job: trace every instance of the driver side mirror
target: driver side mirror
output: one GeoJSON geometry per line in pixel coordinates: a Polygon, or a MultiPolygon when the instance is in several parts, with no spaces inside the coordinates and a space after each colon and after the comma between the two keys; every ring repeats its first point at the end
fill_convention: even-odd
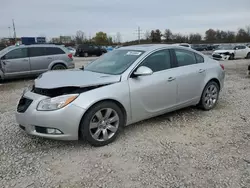
{"type": "Polygon", "coordinates": [[[145,66],[141,66],[133,73],[134,77],[143,76],[152,75],[153,73],[153,71],[149,68],[145,66]]]}

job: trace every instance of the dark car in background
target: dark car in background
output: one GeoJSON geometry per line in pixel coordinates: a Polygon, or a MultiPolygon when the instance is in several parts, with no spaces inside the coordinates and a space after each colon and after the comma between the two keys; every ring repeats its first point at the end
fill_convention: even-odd
{"type": "Polygon", "coordinates": [[[203,45],[195,44],[190,46],[192,47],[191,48],[197,51],[204,51],[208,50],[207,45],[203,45]]]}
{"type": "Polygon", "coordinates": [[[96,45],[88,44],[81,44],[79,45],[78,46],[76,50],[75,56],[86,57],[95,55],[96,56],[100,56],[108,51],[106,49],[96,45]]]}

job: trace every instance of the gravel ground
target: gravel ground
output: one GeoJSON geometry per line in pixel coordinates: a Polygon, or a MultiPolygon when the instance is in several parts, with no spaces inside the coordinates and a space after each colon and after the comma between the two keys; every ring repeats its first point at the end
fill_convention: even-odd
{"type": "Polygon", "coordinates": [[[214,110],[207,112],[202,111],[193,107],[171,113],[126,127],[116,141],[110,145],[99,148],[94,148],[85,143],[79,142],[66,142],[50,140],[28,136],[21,130],[17,126],[14,115],[15,109],[23,87],[33,81],[29,80],[12,81],[0,85],[0,187],[14,187],[18,188],[33,187],[67,187],[71,188],[84,187],[110,187],[125,188],[142,187],[149,188],[156,187],[183,188],[187,187],[210,188],[218,187],[227,188],[250,188],[250,182],[250,102],[250,78],[246,77],[247,60],[222,62],[226,68],[226,75],[225,86],[217,106],[214,110]]]}

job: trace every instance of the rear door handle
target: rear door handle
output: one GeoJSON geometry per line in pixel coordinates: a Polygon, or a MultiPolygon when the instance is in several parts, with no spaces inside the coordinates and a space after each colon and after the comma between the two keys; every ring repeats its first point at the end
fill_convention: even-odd
{"type": "Polygon", "coordinates": [[[48,57],[47,59],[52,59],[52,57],[48,57]]]}
{"type": "Polygon", "coordinates": [[[203,69],[199,69],[199,71],[197,72],[202,73],[206,71],[203,69]]]}
{"type": "Polygon", "coordinates": [[[170,82],[176,79],[173,77],[169,77],[168,80],[170,82]]]}

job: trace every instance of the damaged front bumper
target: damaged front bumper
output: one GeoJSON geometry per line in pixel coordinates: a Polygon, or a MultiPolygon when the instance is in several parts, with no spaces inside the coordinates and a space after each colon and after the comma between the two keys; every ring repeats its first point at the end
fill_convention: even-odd
{"type": "Polygon", "coordinates": [[[20,127],[27,133],[31,135],[52,139],[63,140],[78,140],[79,125],[81,121],[82,117],[85,112],[85,110],[73,104],[69,104],[69,105],[57,110],[51,111],[38,111],[37,106],[41,100],[48,98],[48,97],[34,93],[28,90],[22,97],[19,102],[16,113],[16,120],[20,127]]]}
{"type": "Polygon", "coordinates": [[[231,55],[219,54],[212,54],[212,58],[216,60],[221,60],[226,61],[224,60],[229,60],[230,56],[231,55]]]}

